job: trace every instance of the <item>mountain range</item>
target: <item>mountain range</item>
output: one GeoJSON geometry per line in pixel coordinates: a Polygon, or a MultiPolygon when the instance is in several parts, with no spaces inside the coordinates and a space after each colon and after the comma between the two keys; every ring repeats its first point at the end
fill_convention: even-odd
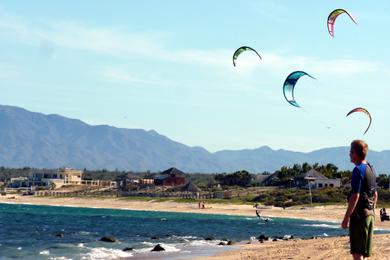
{"type": "MultiPolygon", "coordinates": [[[[307,153],[282,150],[274,150],[267,146],[263,146],[257,149],[235,150],[225,150],[212,153],[201,147],[191,147],[172,140],[152,130],[118,128],[106,125],[90,125],[76,119],[71,119],[57,115],[48,115],[28,111],[22,108],[0,105],[0,165],[7,167],[22,167],[51,168],[64,167],[96,169],[113,169],[139,171],[161,171],[171,167],[175,167],[189,173],[200,172],[230,172],[244,169],[254,173],[266,171],[272,172],[281,167],[303,162],[324,164],[333,163],[341,169],[349,169],[353,166],[349,163],[348,156],[349,147],[338,147],[322,149],[307,153]]],[[[390,168],[390,150],[379,152],[371,151],[369,159],[374,165],[378,172],[387,172],[390,168]]]]}

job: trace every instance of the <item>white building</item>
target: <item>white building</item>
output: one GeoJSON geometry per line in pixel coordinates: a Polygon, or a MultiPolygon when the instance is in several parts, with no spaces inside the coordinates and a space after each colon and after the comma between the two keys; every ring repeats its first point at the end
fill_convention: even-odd
{"type": "Polygon", "coordinates": [[[35,171],[30,174],[29,178],[31,182],[31,186],[42,186],[50,188],[50,187],[57,188],[68,185],[82,185],[82,180],[83,172],[79,170],[72,169],[66,168],[62,168],[55,170],[43,170],[35,171]]]}
{"type": "Polygon", "coordinates": [[[341,179],[330,179],[325,176],[319,172],[313,169],[311,170],[302,174],[294,179],[296,187],[303,187],[308,188],[309,181],[312,189],[334,187],[336,188],[341,187],[341,179]]]}
{"type": "Polygon", "coordinates": [[[30,173],[28,178],[26,177],[12,178],[9,187],[12,188],[39,188],[54,189],[69,185],[81,185],[82,183],[83,172],[79,170],[72,169],[66,168],[59,168],[61,169],[53,170],[44,169],[40,170],[32,170],[30,173]]]}

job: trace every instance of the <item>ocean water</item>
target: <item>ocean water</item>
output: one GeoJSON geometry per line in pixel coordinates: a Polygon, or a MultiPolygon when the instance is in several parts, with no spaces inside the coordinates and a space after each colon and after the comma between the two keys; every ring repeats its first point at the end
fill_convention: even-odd
{"type": "Polygon", "coordinates": [[[84,208],[23,205],[14,204],[0,204],[0,259],[154,259],[184,259],[196,255],[202,255],[227,248],[216,245],[221,240],[226,239],[236,241],[248,240],[253,236],[264,234],[268,236],[276,236],[293,235],[297,237],[326,236],[346,235],[345,231],[339,228],[337,224],[330,223],[278,218],[266,223],[254,217],[176,213],[84,208]],[[105,243],[98,240],[104,236],[113,236],[119,239],[119,243],[105,243]],[[151,253],[150,250],[159,243],[168,251],[151,253]],[[135,251],[127,252],[121,251],[126,247],[132,247],[135,251]],[[208,236],[214,240],[205,241],[208,236]],[[62,233],[64,236],[55,236],[62,233]]]}

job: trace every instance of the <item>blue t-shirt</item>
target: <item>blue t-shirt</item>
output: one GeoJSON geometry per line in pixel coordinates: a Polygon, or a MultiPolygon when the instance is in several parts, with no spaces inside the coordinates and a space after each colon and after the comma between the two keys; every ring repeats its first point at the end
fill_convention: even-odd
{"type": "Polygon", "coordinates": [[[360,193],[361,188],[363,179],[366,172],[367,166],[368,165],[364,163],[360,163],[362,164],[356,166],[354,169],[352,174],[351,187],[352,190],[351,193],[360,193]]]}

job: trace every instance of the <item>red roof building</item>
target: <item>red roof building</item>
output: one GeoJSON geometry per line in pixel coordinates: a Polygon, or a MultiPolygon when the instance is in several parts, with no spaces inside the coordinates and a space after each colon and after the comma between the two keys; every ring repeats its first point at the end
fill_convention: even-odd
{"type": "Polygon", "coordinates": [[[187,182],[186,178],[185,173],[175,168],[171,168],[167,170],[154,177],[154,184],[158,186],[176,186],[183,185],[187,182]]]}

